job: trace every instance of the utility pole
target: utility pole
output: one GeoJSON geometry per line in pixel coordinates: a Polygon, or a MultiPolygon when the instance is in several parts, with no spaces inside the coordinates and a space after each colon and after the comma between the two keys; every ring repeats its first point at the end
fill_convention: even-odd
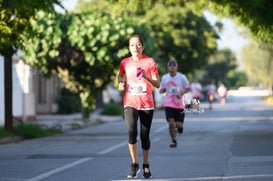
{"type": "Polygon", "coordinates": [[[8,55],[10,54],[8,53],[4,55],[4,88],[5,106],[5,123],[4,127],[6,131],[11,132],[13,127],[13,123],[12,108],[12,55],[8,55]]]}

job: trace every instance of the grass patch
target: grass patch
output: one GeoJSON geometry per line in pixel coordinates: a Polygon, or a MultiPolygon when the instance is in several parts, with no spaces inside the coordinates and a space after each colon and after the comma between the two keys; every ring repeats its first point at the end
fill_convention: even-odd
{"type": "Polygon", "coordinates": [[[104,105],[100,113],[102,115],[109,115],[118,116],[123,114],[123,106],[120,104],[113,103],[109,103],[109,104],[104,105]]]}
{"type": "Polygon", "coordinates": [[[56,130],[46,129],[44,128],[40,125],[28,123],[26,124],[22,123],[17,125],[13,128],[13,133],[19,136],[21,136],[25,138],[36,138],[48,136],[54,135],[62,133],[62,130],[56,130]]]}
{"type": "Polygon", "coordinates": [[[12,131],[13,132],[9,133],[4,130],[4,128],[0,128],[0,138],[2,138],[14,136],[19,136],[27,139],[43,137],[48,136],[64,133],[63,132],[62,130],[56,130],[46,129],[41,126],[41,125],[30,123],[21,123],[19,124],[14,126],[12,131]]]}
{"type": "Polygon", "coordinates": [[[14,134],[10,133],[5,131],[3,127],[0,127],[0,138],[2,138],[14,136],[14,134]]]}

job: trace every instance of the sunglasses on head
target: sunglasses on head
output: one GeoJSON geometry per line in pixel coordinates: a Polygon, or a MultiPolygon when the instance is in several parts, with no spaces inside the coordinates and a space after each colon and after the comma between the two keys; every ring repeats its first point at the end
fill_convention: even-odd
{"type": "Polygon", "coordinates": [[[172,62],[168,64],[169,68],[171,66],[176,66],[176,63],[172,62]]]}

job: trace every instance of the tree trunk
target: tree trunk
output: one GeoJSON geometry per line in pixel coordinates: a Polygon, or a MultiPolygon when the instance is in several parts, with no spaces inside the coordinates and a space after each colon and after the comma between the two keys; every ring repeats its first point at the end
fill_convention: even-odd
{"type": "Polygon", "coordinates": [[[88,108],[83,108],[82,106],[81,116],[82,114],[82,119],[84,120],[88,120],[90,115],[90,110],[89,112],[88,108]]]}
{"type": "Polygon", "coordinates": [[[4,127],[5,131],[11,132],[13,127],[13,123],[12,108],[12,56],[5,55],[4,58],[4,86],[5,92],[4,90],[5,104],[5,123],[4,127]]]}

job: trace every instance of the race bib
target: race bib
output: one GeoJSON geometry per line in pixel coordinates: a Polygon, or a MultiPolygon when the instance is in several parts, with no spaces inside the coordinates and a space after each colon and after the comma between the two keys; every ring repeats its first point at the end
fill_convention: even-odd
{"type": "Polygon", "coordinates": [[[147,85],[144,83],[130,83],[128,86],[128,93],[132,95],[146,95],[147,93],[147,85]]]}
{"type": "Polygon", "coordinates": [[[168,92],[168,93],[175,94],[179,93],[180,92],[178,87],[172,86],[173,87],[169,87],[168,92]]]}

